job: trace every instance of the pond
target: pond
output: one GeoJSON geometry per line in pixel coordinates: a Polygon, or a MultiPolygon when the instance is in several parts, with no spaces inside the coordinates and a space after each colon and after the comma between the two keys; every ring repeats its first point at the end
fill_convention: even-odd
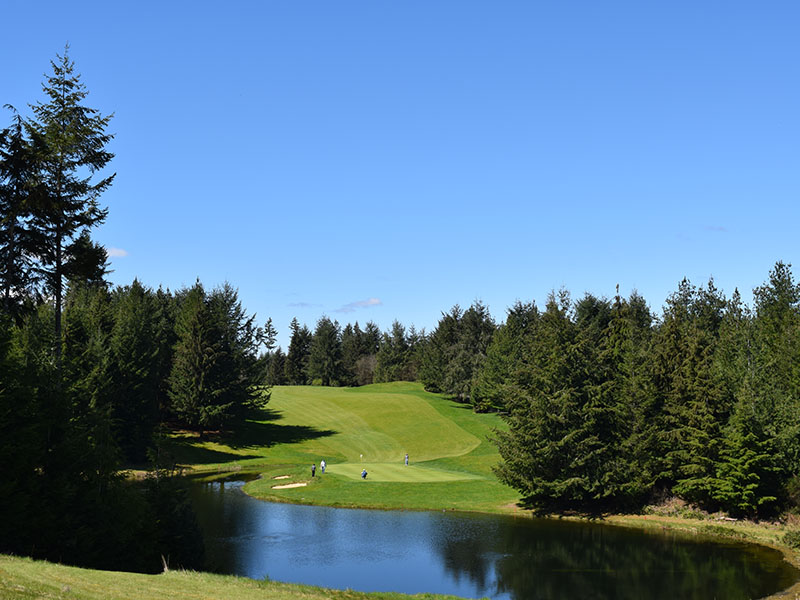
{"type": "Polygon", "coordinates": [[[663,598],[667,599],[760,598],[793,585],[800,573],[783,560],[779,552],[758,546],[722,542],[668,533],[652,533],[591,523],[463,513],[356,510],[269,503],[250,498],[242,491],[243,481],[193,484],[192,497],[205,538],[208,569],[248,577],[363,591],[432,592],[475,598],[548,600],[566,598],[617,599],[663,598]]]}

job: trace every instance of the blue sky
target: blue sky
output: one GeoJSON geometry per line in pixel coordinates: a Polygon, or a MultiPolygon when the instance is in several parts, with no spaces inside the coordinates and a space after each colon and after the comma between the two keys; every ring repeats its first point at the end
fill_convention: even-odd
{"type": "Polygon", "coordinates": [[[728,295],[737,286],[747,301],[777,260],[797,263],[800,178],[800,4],[793,2],[479,2],[467,1],[180,2],[36,2],[5,0],[0,7],[0,101],[21,108],[42,98],[42,77],[66,42],[89,93],[87,104],[113,117],[116,184],[101,198],[111,214],[93,236],[112,251],[113,283],[143,282],[175,289],[201,279],[208,287],[231,281],[249,311],[274,320],[285,348],[292,316],[312,327],[323,313],[345,322],[373,320],[384,330],[395,320],[430,330],[451,305],[483,300],[498,320],[515,300],[544,302],[549,291],[564,286],[575,295],[639,291],[657,312],[684,276],[699,285],[711,276],[728,295]]]}

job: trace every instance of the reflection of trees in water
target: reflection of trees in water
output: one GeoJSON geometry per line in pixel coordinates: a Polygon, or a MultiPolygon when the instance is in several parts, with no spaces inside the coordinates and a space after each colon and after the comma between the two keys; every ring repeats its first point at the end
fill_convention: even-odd
{"type": "Polygon", "coordinates": [[[437,547],[447,571],[456,579],[466,576],[485,593],[510,596],[516,599],[548,600],[562,598],[603,599],[678,598],[692,599],[721,598],[731,599],[761,597],[792,584],[797,573],[767,549],[751,546],[702,543],[668,534],[651,534],[599,525],[523,519],[470,519],[467,526],[442,521],[448,531],[437,532],[437,547]]]}
{"type": "Polygon", "coordinates": [[[497,536],[501,527],[490,518],[473,517],[461,515],[457,516],[449,516],[435,520],[431,538],[435,547],[442,559],[445,571],[459,583],[464,576],[483,594],[490,584],[494,589],[493,564],[496,558],[497,536]]]}

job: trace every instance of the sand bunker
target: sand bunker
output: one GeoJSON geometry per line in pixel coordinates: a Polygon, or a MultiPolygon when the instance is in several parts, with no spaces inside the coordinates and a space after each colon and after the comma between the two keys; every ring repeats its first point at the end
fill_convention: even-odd
{"type": "Polygon", "coordinates": [[[295,483],[280,485],[272,486],[272,489],[283,489],[292,488],[303,487],[307,486],[307,483],[303,482],[305,483],[295,483]]]}
{"type": "Polygon", "coordinates": [[[273,479],[277,480],[286,479],[290,478],[290,475],[283,475],[279,476],[276,476],[271,479],[273,479]]]}

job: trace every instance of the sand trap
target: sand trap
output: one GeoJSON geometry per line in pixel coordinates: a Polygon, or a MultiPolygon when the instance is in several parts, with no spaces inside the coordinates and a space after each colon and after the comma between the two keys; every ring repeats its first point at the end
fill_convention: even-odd
{"type": "Polygon", "coordinates": [[[303,487],[307,486],[307,483],[290,483],[292,484],[288,484],[272,486],[272,489],[283,489],[292,488],[303,487]]]}
{"type": "Polygon", "coordinates": [[[276,480],[287,479],[291,477],[288,475],[284,475],[280,476],[276,476],[272,478],[272,479],[276,480]]]}

